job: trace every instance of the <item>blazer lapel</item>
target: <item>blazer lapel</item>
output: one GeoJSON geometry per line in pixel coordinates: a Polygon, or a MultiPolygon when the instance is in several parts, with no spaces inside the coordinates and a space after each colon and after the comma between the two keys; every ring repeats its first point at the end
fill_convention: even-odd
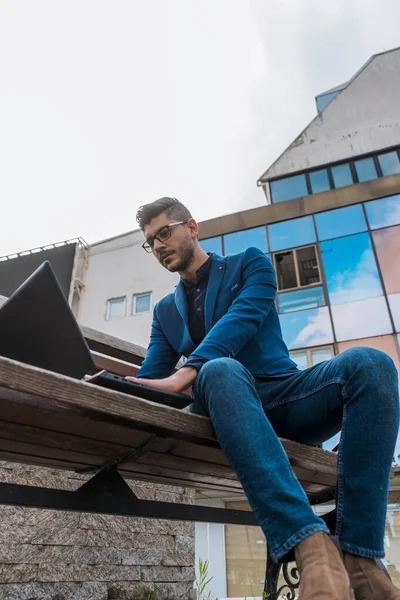
{"type": "Polygon", "coordinates": [[[214,254],[210,271],[209,279],[206,293],[205,304],[205,325],[206,333],[210,330],[212,326],[215,307],[217,297],[221,284],[225,269],[225,263],[222,257],[214,254]]]}

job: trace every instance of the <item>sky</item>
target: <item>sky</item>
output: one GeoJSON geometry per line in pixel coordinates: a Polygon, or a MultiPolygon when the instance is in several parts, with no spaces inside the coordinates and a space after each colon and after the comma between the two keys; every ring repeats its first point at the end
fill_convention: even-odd
{"type": "Polygon", "coordinates": [[[316,115],[314,96],[348,79],[374,54],[400,45],[400,2],[394,0],[265,0],[37,0],[0,0],[0,256],[77,237],[92,243],[136,228],[135,215],[137,207],[164,195],[175,196],[185,203],[198,221],[263,205],[266,199],[256,180],[316,115]]]}

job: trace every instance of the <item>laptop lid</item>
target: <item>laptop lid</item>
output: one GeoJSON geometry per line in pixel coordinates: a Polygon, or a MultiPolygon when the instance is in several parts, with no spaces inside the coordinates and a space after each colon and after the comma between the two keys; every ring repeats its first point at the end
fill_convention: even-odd
{"type": "Polygon", "coordinates": [[[20,286],[0,308],[0,355],[51,371],[80,379],[95,365],[89,348],[59,283],[49,262],[46,261],[20,286]]]}

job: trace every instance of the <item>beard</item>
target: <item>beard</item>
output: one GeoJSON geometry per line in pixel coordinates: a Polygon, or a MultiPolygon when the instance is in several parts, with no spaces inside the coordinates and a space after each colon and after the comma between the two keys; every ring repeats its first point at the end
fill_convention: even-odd
{"type": "Polygon", "coordinates": [[[194,252],[195,254],[194,246],[192,240],[190,236],[189,236],[183,240],[176,251],[178,257],[178,261],[174,264],[169,266],[165,264],[165,267],[171,272],[178,272],[187,270],[194,259],[194,252]]]}

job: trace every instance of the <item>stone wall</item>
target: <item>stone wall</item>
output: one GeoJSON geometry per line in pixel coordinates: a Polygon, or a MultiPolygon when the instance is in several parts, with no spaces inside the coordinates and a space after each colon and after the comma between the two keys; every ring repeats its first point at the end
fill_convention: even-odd
{"type": "MultiPolygon", "coordinates": [[[[126,517],[118,517],[27,508],[0,505],[0,598],[10,600],[144,600],[148,598],[160,600],[187,600],[193,594],[194,570],[194,523],[126,517]]],[[[74,473],[3,462],[0,461],[0,481],[75,490],[83,483],[85,477],[74,473]]],[[[194,492],[183,488],[132,482],[131,487],[140,498],[173,502],[194,503],[194,492]]]]}

